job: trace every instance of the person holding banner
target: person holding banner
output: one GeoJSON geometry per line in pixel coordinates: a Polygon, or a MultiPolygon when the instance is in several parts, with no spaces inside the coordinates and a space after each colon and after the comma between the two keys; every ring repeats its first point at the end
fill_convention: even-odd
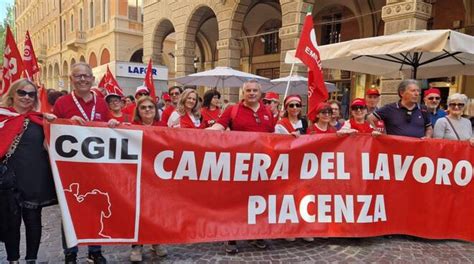
{"type": "Polygon", "coordinates": [[[209,127],[216,123],[222,112],[219,106],[221,95],[217,90],[213,89],[206,91],[203,97],[203,101],[201,111],[202,120],[205,127],[209,127]]]}
{"type": "Polygon", "coordinates": [[[275,127],[275,133],[280,134],[291,134],[295,136],[300,136],[298,135],[306,134],[308,126],[307,120],[301,115],[302,101],[301,97],[298,95],[291,95],[284,99],[284,104],[285,112],[282,119],[278,121],[275,127]]]}
{"type": "Polygon", "coordinates": [[[309,134],[317,134],[336,133],[336,128],[330,125],[331,119],[332,121],[332,117],[333,111],[332,113],[331,105],[327,103],[319,103],[316,109],[316,118],[317,119],[313,120],[313,124],[309,129],[309,134]]]}
{"type": "Polygon", "coordinates": [[[148,126],[162,126],[160,122],[159,123],[159,118],[157,113],[157,109],[153,99],[149,96],[142,96],[137,100],[133,118],[133,124],[148,126]]]}
{"type": "Polygon", "coordinates": [[[109,93],[105,98],[106,101],[110,112],[110,115],[118,121],[122,123],[130,123],[131,119],[130,115],[127,114],[122,111],[122,98],[119,94],[109,93]]]}
{"type": "Polygon", "coordinates": [[[19,263],[20,253],[20,230],[22,218],[25,225],[26,237],[26,263],[36,263],[37,255],[40,245],[42,229],[41,216],[42,208],[58,203],[56,196],[48,154],[44,147],[43,117],[48,120],[53,120],[54,116],[37,112],[39,103],[37,86],[27,79],[19,79],[13,83],[4,98],[2,104],[6,108],[0,108],[0,119],[3,125],[0,130],[2,141],[0,172],[0,240],[4,241],[7,254],[7,260],[11,263],[19,263]]]}
{"type": "Polygon", "coordinates": [[[429,116],[426,110],[421,108],[418,103],[420,98],[420,89],[416,80],[408,79],[401,82],[398,87],[398,93],[400,100],[394,103],[388,104],[377,110],[366,118],[374,128],[378,119],[384,122],[386,133],[390,135],[395,135],[419,138],[431,138],[432,136],[433,130],[429,116]]]}
{"type": "Polygon", "coordinates": [[[200,104],[198,100],[198,96],[197,92],[193,89],[186,89],[181,95],[176,108],[172,113],[168,119],[167,126],[173,128],[202,128],[205,126],[201,122],[200,104]]]}
{"type": "MultiPolygon", "coordinates": [[[[261,86],[257,80],[252,79],[243,84],[242,89],[243,100],[239,103],[228,107],[216,123],[212,127],[206,128],[210,130],[218,130],[222,131],[228,129],[235,131],[262,132],[274,133],[274,121],[272,113],[266,108],[260,100],[261,96],[261,86]]],[[[225,251],[230,254],[237,254],[238,252],[236,241],[228,241],[224,243],[225,251]]],[[[267,246],[267,243],[262,238],[257,240],[252,240],[250,243],[256,247],[264,250],[267,246]]]]}
{"type": "Polygon", "coordinates": [[[473,130],[472,129],[470,120],[461,116],[468,102],[468,98],[465,94],[456,93],[449,96],[447,101],[448,105],[448,115],[444,117],[438,119],[434,127],[434,138],[439,138],[451,140],[470,141],[471,146],[474,146],[473,130]]]}
{"type": "MultiPolygon", "coordinates": [[[[56,102],[54,106],[54,114],[59,118],[66,118],[74,121],[81,125],[85,125],[87,121],[93,121],[108,122],[108,127],[115,127],[120,123],[115,119],[111,119],[107,105],[104,99],[94,94],[91,90],[94,79],[91,66],[83,62],[79,62],[71,65],[70,81],[74,89],[70,94],[60,97],[56,102]]],[[[96,263],[107,263],[106,259],[102,255],[100,245],[90,245],[88,248],[88,262],[96,263]]],[[[77,257],[78,247],[67,248],[63,233],[63,245],[66,263],[77,263],[77,257]]]]}
{"type": "Polygon", "coordinates": [[[359,98],[355,98],[352,102],[350,106],[351,114],[351,118],[344,123],[343,127],[339,130],[337,132],[338,135],[358,133],[371,133],[374,135],[380,135],[381,133],[374,129],[366,119],[368,108],[365,99],[359,98]]]}

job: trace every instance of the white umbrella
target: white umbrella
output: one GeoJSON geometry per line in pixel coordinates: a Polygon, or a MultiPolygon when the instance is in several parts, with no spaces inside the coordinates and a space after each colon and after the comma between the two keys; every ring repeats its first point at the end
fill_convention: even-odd
{"type": "Polygon", "coordinates": [[[239,87],[245,82],[249,80],[254,79],[258,81],[264,87],[271,86],[270,79],[256,75],[236,70],[229,67],[217,67],[211,70],[191,74],[187,76],[176,78],[173,80],[184,85],[188,85],[203,86],[220,88],[231,87],[239,87]]]}
{"type": "MultiPolygon", "coordinates": [[[[286,89],[288,81],[290,81],[288,94],[308,95],[308,79],[305,77],[297,75],[291,75],[293,76],[288,76],[276,79],[270,80],[273,84],[272,86],[268,87],[262,89],[263,92],[275,92],[281,94],[285,94],[286,89]]],[[[326,82],[325,83],[328,92],[334,92],[336,89],[336,85],[332,83],[326,82]]]]}
{"type": "MultiPolygon", "coordinates": [[[[474,37],[451,30],[421,30],[419,31],[402,32],[397,34],[352,40],[318,47],[324,68],[331,68],[391,77],[399,77],[401,74],[406,77],[421,78],[440,77],[456,75],[474,75],[474,37]]],[[[289,63],[299,63],[291,56],[295,51],[290,51],[285,61],[289,63]]]]}

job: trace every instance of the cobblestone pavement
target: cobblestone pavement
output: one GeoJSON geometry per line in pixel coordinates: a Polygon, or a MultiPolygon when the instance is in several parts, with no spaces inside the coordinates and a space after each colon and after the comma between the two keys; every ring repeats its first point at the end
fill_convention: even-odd
{"type": "MultiPolygon", "coordinates": [[[[225,255],[222,243],[204,243],[188,245],[179,245],[167,246],[169,254],[166,258],[154,257],[149,247],[145,247],[144,263],[253,263],[474,263],[474,243],[449,240],[429,240],[419,239],[403,236],[395,236],[390,238],[384,237],[352,239],[335,238],[329,239],[317,239],[313,242],[276,240],[269,241],[269,248],[265,250],[256,249],[245,242],[239,242],[240,254],[233,256],[225,255]]],[[[62,263],[64,259],[61,248],[59,223],[60,219],[59,208],[55,206],[43,210],[43,236],[38,259],[38,263],[62,263]]],[[[127,263],[129,258],[130,246],[104,246],[104,254],[110,263],[127,263]]],[[[80,263],[85,263],[86,248],[81,246],[79,257],[80,263]]],[[[6,263],[6,253],[3,246],[0,246],[0,263],[6,263]]],[[[25,249],[23,233],[21,250],[23,258],[25,249]]]]}

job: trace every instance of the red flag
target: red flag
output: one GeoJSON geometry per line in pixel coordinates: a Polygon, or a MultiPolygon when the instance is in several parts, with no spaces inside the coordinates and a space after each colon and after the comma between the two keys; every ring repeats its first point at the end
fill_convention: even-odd
{"type": "Polygon", "coordinates": [[[12,82],[13,82],[21,78],[24,68],[23,62],[19,51],[18,50],[14,37],[8,25],[7,30],[5,40],[6,38],[5,45],[4,53],[3,76],[3,84],[0,90],[0,95],[7,93],[12,82]]]}
{"type": "Polygon", "coordinates": [[[106,75],[105,73],[98,84],[98,87],[101,88],[105,88],[105,85],[108,80],[107,79],[108,77],[107,72],[106,75]]]}
{"type": "Polygon", "coordinates": [[[156,95],[155,88],[153,80],[153,76],[152,61],[150,57],[150,59],[147,68],[145,77],[144,84],[148,89],[150,93],[150,95],[156,102],[156,95]]]}
{"type": "Polygon", "coordinates": [[[328,93],[324,81],[319,52],[317,48],[316,36],[313,23],[312,15],[309,13],[305,19],[299,42],[297,47],[295,56],[301,60],[309,68],[308,77],[308,117],[310,120],[314,120],[316,115],[316,108],[318,104],[327,100],[328,98],[328,93]]]}
{"type": "MultiPolygon", "coordinates": [[[[103,79],[105,79],[104,81],[104,85],[103,87],[107,90],[109,94],[111,93],[123,96],[123,92],[119,85],[117,81],[111,72],[107,64],[107,71],[103,79]]],[[[101,87],[100,84],[99,82],[99,87],[101,87]]]]}
{"type": "Polygon", "coordinates": [[[31,80],[33,80],[33,75],[38,72],[39,72],[39,69],[36,56],[34,51],[32,42],[28,30],[26,33],[24,45],[24,52],[23,61],[25,68],[25,72],[27,73],[27,77],[31,80]]]}
{"type": "Polygon", "coordinates": [[[48,93],[44,86],[45,85],[41,85],[39,89],[39,95],[40,103],[41,109],[40,107],[40,112],[45,113],[51,113],[52,111],[52,105],[49,104],[48,99],[48,93]]]}

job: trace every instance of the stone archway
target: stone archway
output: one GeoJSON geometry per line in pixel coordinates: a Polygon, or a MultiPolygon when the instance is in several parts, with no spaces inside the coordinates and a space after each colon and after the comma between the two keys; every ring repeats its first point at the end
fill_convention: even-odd
{"type": "Polygon", "coordinates": [[[68,79],[69,68],[68,67],[68,62],[64,60],[62,68],[61,80],[62,80],[64,85],[64,89],[65,89],[69,90],[68,79]]]}
{"type": "MultiPolygon", "coordinates": [[[[165,56],[171,56],[171,55],[167,54],[164,54],[164,44],[166,37],[175,32],[175,28],[172,22],[168,19],[162,19],[157,25],[154,31],[153,46],[152,44],[153,51],[152,55],[153,61],[154,61],[158,64],[166,65],[165,64],[165,56]]],[[[173,56],[176,56],[175,55],[172,51],[172,57],[173,56]]]]}
{"type": "Polygon", "coordinates": [[[94,52],[91,52],[89,56],[89,62],[88,62],[91,67],[91,68],[95,68],[97,65],[97,58],[94,52]]]}
{"type": "Polygon", "coordinates": [[[100,56],[100,65],[102,65],[106,64],[110,62],[110,54],[107,48],[104,48],[100,56]]]}
{"type": "Polygon", "coordinates": [[[131,55],[133,56],[131,56],[129,61],[131,62],[142,63],[143,61],[142,62],[143,54],[143,48],[137,50],[131,55]]]}
{"type": "Polygon", "coordinates": [[[59,65],[60,64],[56,63],[54,65],[54,70],[52,78],[53,84],[52,82],[52,87],[56,89],[60,89],[59,84],[60,72],[59,65]]]}

